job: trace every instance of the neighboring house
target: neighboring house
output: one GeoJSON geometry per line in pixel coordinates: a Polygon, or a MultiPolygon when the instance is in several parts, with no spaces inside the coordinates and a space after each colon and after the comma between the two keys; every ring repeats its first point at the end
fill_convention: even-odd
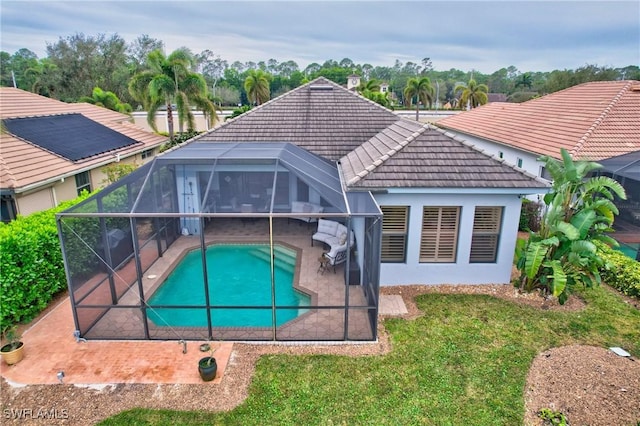
{"type": "Polygon", "coordinates": [[[347,89],[350,90],[357,90],[357,88],[360,84],[361,78],[359,75],[353,74],[348,77],[347,84],[347,89]]]}
{"type": "Polygon", "coordinates": [[[507,162],[540,177],[549,178],[538,158],[543,155],[560,159],[560,148],[565,148],[574,159],[597,161],[640,150],[640,81],[608,81],[584,83],[567,89],[521,103],[507,103],[493,102],[466,112],[439,120],[437,126],[447,130],[448,134],[458,136],[490,155],[502,158],[507,162]]]}
{"type": "MultiPolygon", "coordinates": [[[[324,78],[318,78],[254,109],[193,140],[190,147],[207,142],[256,142],[261,143],[288,142],[337,165],[345,197],[354,193],[371,193],[384,214],[381,245],[380,285],[461,283],[509,283],[522,196],[546,191],[549,184],[476,149],[462,140],[430,125],[403,118],[367,99],[324,78]]],[[[320,196],[313,188],[292,188],[289,192],[297,195],[297,201],[322,203],[320,196]]],[[[363,244],[364,230],[355,227],[357,246],[363,244]]]]}
{"type": "Polygon", "coordinates": [[[506,102],[507,100],[507,95],[502,93],[487,93],[488,103],[497,102],[506,102]]]}
{"type": "Polygon", "coordinates": [[[129,116],[87,103],[66,103],[14,88],[2,87],[0,91],[0,117],[2,121],[2,131],[0,137],[0,188],[2,203],[1,217],[3,221],[10,221],[18,215],[26,215],[56,206],[62,201],[75,198],[84,189],[91,191],[101,186],[106,176],[100,168],[119,161],[140,165],[144,164],[157,154],[159,146],[168,139],[144,130],[131,123],[129,116]]]}

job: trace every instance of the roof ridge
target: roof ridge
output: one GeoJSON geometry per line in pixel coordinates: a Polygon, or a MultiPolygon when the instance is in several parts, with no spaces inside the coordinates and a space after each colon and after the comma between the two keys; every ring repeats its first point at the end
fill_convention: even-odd
{"type": "Polygon", "coordinates": [[[7,165],[4,159],[4,157],[0,152],[0,170],[5,170],[8,177],[6,181],[1,183],[0,186],[4,187],[5,185],[4,184],[8,182],[7,188],[15,188],[17,183],[17,181],[11,170],[7,165]]]}
{"type": "Polygon", "coordinates": [[[238,116],[225,121],[209,130],[204,132],[178,146],[184,146],[196,141],[212,132],[224,127],[234,122],[239,118],[251,115],[265,106],[299,91],[306,87],[311,85],[321,79],[325,80],[329,83],[341,88],[341,86],[322,76],[320,76],[306,83],[284,93],[243,113],[238,116]]]}
{"type": "MultiPolygon", "coordinates": [[[[354,177],[347,182],[347,186],[354,184],[363,179],[369,174],[375,170],[396,154],[430,127],[429,123],[421,125],[420,129],[414,132],[409,136],[397,143],[395,147],[391,148],[354,177]]],[[[377,133],[376,136],[388,129],[397,123],[404,121],[400,119],[377,133]]]]}
{"type": "Polygon", "coordinates": [[[630,79],[620,90],[617,94],[605,108],[600,115],[592,124],[586,132],[580,139],[575,146],[570,152],[571,157],[574,158],[584,146],[589,138],[595,131],[600,124],[604,121],[613,108],[619,101],[622,97],[629,89],[632,85],[632,81],[630,79]]]}
{"type": "Polygon", "coordinates": [[[461,143],[466,146],[472,149],[485,156],[495,160],[507,167],[508,167],[525,175],[526,176],[544,184],[549,184],[546,180],[541,178],[538,176],[531,173],[525,169],[516,166],[516,165],[506,162],[504,158],[498,157],[492,154],[487,153],[484,149],[482,149],[467,141],[466,139],[462,138],[457,134],[455,134],[435,126],[432,126],[433,129],[454,140],[461,143]]]}

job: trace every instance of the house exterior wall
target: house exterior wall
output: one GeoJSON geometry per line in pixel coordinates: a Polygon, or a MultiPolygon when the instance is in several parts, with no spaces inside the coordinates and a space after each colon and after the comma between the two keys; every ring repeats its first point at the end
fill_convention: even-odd
{"type": "Polygon", "coordinates": [[[20,194],[15,198],[17,212],[19,215],[26,216],[36,212],[51,208],[55,206],[53,195],[53,188],[49,187],[40,190],[24,194],[20,194]]]}
{"type": "MultiPolygon", "coordinates": [[[[166,111],[158,111],[155,116],[155,122],[157,127],[157,131],[161,133],[168,133],[168,120],[166,111]]],[[[143,111],[144,112],[136,112],[132,113],[135,125],[145,130],[153,132],[154,131],[149,125],[147,121],[147,113],[143,111]]],[[[193,111],[196,131],[204,131],[209,130],[214,126],[208,126],[207,121],[201,111],[193,111]]],[[[179,132],[179,125],[177,112],[173,111],[174,128],[174,132],[179,132]]],[[[230,112],[218,112],[218,116],[219,122],[215,123],[217,124],[224,121],[224,117],[230,115],[230,112]]],[[[184,131],[187,130],[185,124],[184,131]]]]}
{"type": "Polygon", "coordinates": [[[409,206],[409,219],[406,258],[405,263],[381,263],[380,285],[443,284],[505,284],[510,282],[511,267],[515,250],[521,205],[521,199],[515,194],[393,194],[374,194],[375,198],[380,206],[409,206]],[[461,206],[456,263],[421,263],[419,259],[423,206],[461,206]],[[503,206],[502,224],[499,241],[496,263],[469,263],[475,208],[476,206],[503,206]]]}
{"type": "Polygon", "coordinates": [[[518,158],[522,158],[522,164],[521,168],[533,175],[541,177],[541,168],[544,164],[538,160],[540,155],[522,150],[506,145],[473,136],[463,133],[447,129],[448,132],[452,132],[478,148],[495,157],[500,159],[499,154],[502,151],[505,162],[512,165],[517,165],[518,158]]]}
{"type": "MultiPolygon", "coordinates": [[[[76,184],[75,175],[70,175],[55,181],[55,183],[46,185],[27,192],[19,193],[15,195],[16,209],[19,215],[26,216],[36,212],[43,211],[55,207],[62,202],[74,199],[78,196],[76,184]]],[[[106,175],[102,170],[105,165],[102,165],[90,170],[90,175],[91,189],[94,190],[105,186],[106,175]]],[[[153,159],[153,156],[143,160],[140,154],[121,159],[121,163],[141,165],[153,159]]]]}
{"type": "MultiPolygon", "coordinates": [[[[502,157],[506,163],[517,166],[518,159],[522,159],[522,169],[535,176],[542,177],[542,168],[544,164],[538,160],[540,155],[522,150],[506,145],[473,136],[463,133],[447,129],[447,131],[455,134],[489,155],[500,158],[500,152],[504,153],[502,157]]],[[[533,201],[540,201],[545,193],[540,193],[542,194],[526,196],[533,201]]]]}

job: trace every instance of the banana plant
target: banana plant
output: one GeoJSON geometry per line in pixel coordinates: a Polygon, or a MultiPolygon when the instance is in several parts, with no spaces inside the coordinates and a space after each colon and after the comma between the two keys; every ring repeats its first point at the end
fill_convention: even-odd
{"type": "Polygon", "coordinates": [[[520,275],[514,284],[524,291],[542,290],[545,294],[557,297],[560,304],[564,304],[575,285],[593,286],[602,283],[599,270],[604,264],[597,251],[595,241],[601,241],[613,246],[617,245],[616,241],[606,234],[613,231],[612,226],[615,217],[619,212],[613,201],[616,197],[620,199],[626,199],[624,188],[614,179],[604,176],[589,176],[601,166],[597,163],[585,161],[573,161],[567,151],[562,148],[561,153],[562,162],[548,156],[540,157],[553,179],[553,184],[550,192],[545,195],[544,200],[546,208],[541,221],[541,226],[539,232],[530,232],[528,239],[518,239],[514,261],[520,275]]]}

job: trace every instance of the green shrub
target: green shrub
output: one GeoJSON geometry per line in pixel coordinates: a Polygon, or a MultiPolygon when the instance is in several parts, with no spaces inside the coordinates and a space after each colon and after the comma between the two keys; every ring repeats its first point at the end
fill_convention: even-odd
{"type": "Polygon", "coordinates": [[[55,214],[70,207],[87,198],[89,194],[85,194],[76,199],[62,203],[55,208],[25,216],[8,223],[0,223],[0,304],[0,329],[4,329],[20,322],[31,320],[45,308],[53,296],[66,288],[66,278],[55,218],[55,214]]]}
{"type": "Polygon", "coordinates": [[[609,264],[609,268],[600,270],[603,281],[620,291],[626,295],[640,298],[640,263],[634,260],[620,252],[604,244],[599,243],[598,248],[601,257],[605,262],[605,264],[609,264]]]}

